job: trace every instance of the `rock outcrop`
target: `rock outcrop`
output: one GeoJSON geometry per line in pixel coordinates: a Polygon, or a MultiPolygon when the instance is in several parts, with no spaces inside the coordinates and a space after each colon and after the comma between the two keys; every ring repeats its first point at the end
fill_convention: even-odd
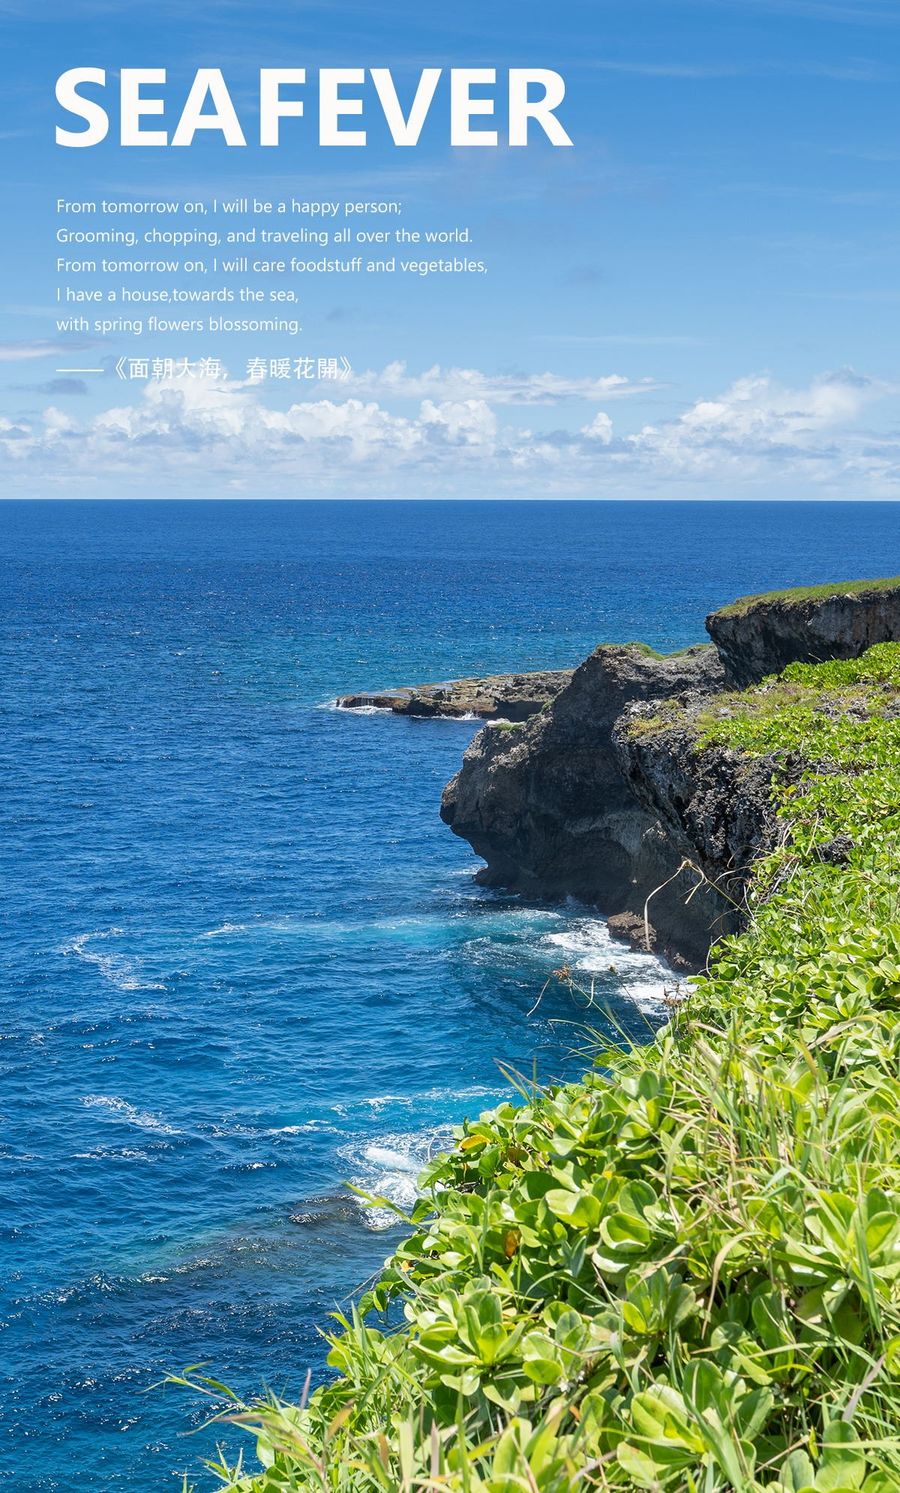
{"type": "Polygon", "coordinates": [[[375,693],[363,693],[339,697],[335,704],[342,709],[382,709],[401,715],[419,718],[440,717],[474,717],[487,720],[503,719],[516,722],[524,721],[543,709],[572,678],[572,669],[480,677],[403,688],[375,693]]]}
{"type": "Polygon", "coordinates": [[[663,708],[657,716],[648,718],[648,707],[630,707],[616,724],[612,737],[619,767],[638,804],[656,818],[672,851],[686,859],[709,880],[728,907],[723,912],[723,925],[738,925],[749,874],[755,862],[776,846],[780,829],[773,806],[772,781],[783,783],[798,780],[804,765],[801,761],[749,756],[719,745],[702,746],[697,716],[712,703],[708,700],[681,708],[663,708]]]}
{"type": "Polygon", "coordinates": [[[795,660],[813,663],[859,656],[874,644],[900,640],[900,578],[807,588],[746,598],[708,616],[705,625],[722,659],[730,683],[742,688],[782,670],[795,660]]]}
{"type": "Polygon", "coordinates": [[[599,647],[578,669],[547,711],[519,727],[487,726],[473,740],[460,771],[444,792],[441,817],[488,863],[478,878],[484,884],[509,886],[530,895],[554,898],[571,895],[613,914],[628,914],[643,921],[645,900],[654,890],[652,928],[665,950],[694,965],[702,960],[713,936],[732,921],[729,903],[705,885],[698,889],[685,912],[685,897],[700,878],[681,866],[683,852],[666,833],[655,810],[639,802],[623,766],[615,729],[627,707],[636,703],[677,698],[687,704],[724,688],[723,670],[715,650],[705,645],[665,659],[636,645],[599,647]]]}
{"type": "Polygon", "coordinates": [[[543,713],[519,728],[488,727],[476,736],[443,798],[442,817],[487,862],[477,879],[545,898],[573,896],[600,908],[618,933],[698,967],[715,937],[740,926],[744,892],[752,864],[774,844],[778,829],[771,794],[772,777],[802,773],[803,764],[745,757],[722,747],[698,749],[697,714],[715,707],[712,697],[728,689],[748,687],[798,661],[813,662],[859,656],[875,643],[900,640],[900,579],[816,587],[743,599],[706,618],[713,644],[663,659],[638,646],[597,648],[543,713]]]}
{"type": "MultiPolygon", "coordinates": [[[[696,968],[703,963],[712,940],[740,926],[744,892],[752,864],[774,844],[779,830],[772,802],[772,779],[802,775],[803,763],[745,756],[723,747],[701,747],[700,712],[733,708],[717,694],[754,685],[792,663],[857,657],[878,642],[900,641],[900,578],[814,587],[745,598],[707,617],[711,642],[664,658],[641,645],[601,646],[574,672],[500,676],[350,698],[337,702],[348,708],[373,705],[411,716],[470,715],[493,721],[476,735],[442,798],[442,817],[487,863],[477,875],[482,884],[507,887],[541,899],[577,898],[602,910],[617,934],[696,968]]],[[[838,865],[848,849],[836,840],[825,849],[838,865]]]]}

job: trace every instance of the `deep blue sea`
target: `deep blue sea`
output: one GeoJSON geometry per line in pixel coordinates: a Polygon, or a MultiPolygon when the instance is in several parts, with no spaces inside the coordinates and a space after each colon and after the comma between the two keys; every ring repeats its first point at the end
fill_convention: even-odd
{"type": "Polygon", "coordinates": [[[474,887],[472,853],[438,821],[439,798],[476,726],[337,712],[327,704],[340,692],[492,671],[573,665],[598,642],[640,639],[667,650],[701,639],[707,610],[752,589],[900,571],[900,513],[890,505],[515,503],[0,503],[0,875],[2,887],[0,982],[2,1365],[0,1478],[18,1493],[173,1490],[215,1445],[192,1398],[174,1388],[146,1392],[163,1374],[201,1361],[240,1391],[300,1392],[308,1369],[323,1374],[322,1325],[382,1261],[396,1235],[341,1187],[346,1178],[408,1204],[417,1168],[456,1123],[509,1093],[501,1064],[547,1079],[579,1071],[583,1022],[604,1023],[556,986],[536,1001],[553,967],[568,961],[632,1032],[650,1031],[663,973],[651,960],[622,952],[586,908],[531,905],[474,887]]]}

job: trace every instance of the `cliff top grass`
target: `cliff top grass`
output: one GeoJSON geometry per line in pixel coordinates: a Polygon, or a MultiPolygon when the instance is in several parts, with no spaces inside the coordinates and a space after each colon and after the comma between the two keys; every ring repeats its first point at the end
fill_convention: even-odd
{"type": "Polygon", "coordinates": [[[702,641],[694,643],[668,653],[662,652],[647,643],[637,640],[632,640],[624,643],[605,643],[599,645],[595,652],[600,652],[608,648],[624,648],[636,650],[646,657],[656,660],[662,660],[679,658],[702,651],[713,651],[713,644],[702,641]]]}
{"type": "MultiPolygon", "coordinates": [[[[748,931],[722,943],[692,993],[673,991],[671,1021],[643,1048],[596,1046],[594,1069],[579,1083],[524,1094],[460,1128],[453,1152],[428,1168],[407,1235],[353,1315],[338,1322],[330,1359],[337,1376],[302,1405],[228,1402],[228,1413],[257,1437],[257,1468],[219,1466],[222,1485],[241,1493],[439,1493],[553,1493],[637,1489],[663,1493],[897,1493],[900,1483],[900,724],[889,711],[900,676],[900,646],[890,643],[849,664],[794,666],[780,679],[730,699],[728,716],[707,715],[702,741],[759,755],[798,752],[808,769],[789,786],[773,786],[785,831],[783,844],[756,869],[748,931]]],[[[206,1383],[205,1390],[221,1407],[222,1386],[206,1383]]]]}
{"type": "Polygon", "coordinates": [[[715,611],[712,617],[725,618],[744,615],[760,604],[779,603],[790,606],[812,601],[826,600],[833,597],[867,595],[886,590],[900,589],[900,577],[895,577],[828,583],[805,587],[798,587],[746,596],[739,598],[732,603],[715,611]]]}

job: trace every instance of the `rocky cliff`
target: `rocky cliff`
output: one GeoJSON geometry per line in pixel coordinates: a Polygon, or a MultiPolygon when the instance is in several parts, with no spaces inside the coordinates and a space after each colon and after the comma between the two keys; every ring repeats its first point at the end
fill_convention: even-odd
{"type": "Polygon", "coordinates": [[[702,749],[698,718],[703,711],[728,710],[726,689],[749,685],[793,662],[858,656],[875,642],[900,640],[900,580],[820,588],[747,599],[707,618],[712,644],[663,658],[637,645],[598,648],[541,712],[520,726],[494,725],[479,731],[443,796],[442,817],[486,862],[477,879],[550,899],[571,895],[604,911],[613,930],[658,947],[672,957],[697,968],[716,937],[741,925],[743,890],[752,862],[774,843],[777,827],[771,801],[772,775],[802,774],[803,764],[742,756],[722,747],[702,749]]]}
{"type": "Polygon", "coordinates": [[[731,923],[729,904],[705,885],[694,893],[691,916],[684,916],[684,899],[700,878],[681,866],[684,855],[665,832],[654,809],[639,802],[623,768],[616,728],[629,705],[675,698],[689,704],[725,687],[722,666],[714,649],[705,645],[665,659],[634,645],[600,647],[584,662],[548,709],[519,727],[490,726],[478,733],[466,754],[462,769],[445,790],[441,816],[488,863],[478,877],[484,884],[509,886],[530,895],[554,898],[570,895],[618,916],[619,928],[643,927],[644,903],[652,889],[668,884],[654,899],[652,933],[669,951],[695,963],[708,946],[712,930],[731,923]]]}
{"type": "Polygon", "coordinates": [[[854,582],[832,587],[820,586],[744,598],[706,617],[706,628],[721,657],[731,684],[743,687],[779,672],[793,661],[814,663],[857,657],[875,644],[900,640],[900,577],[883,580],[854,582]]]}
{"type": "MultiPolygon", "coordinates": [[[[685,935],[704,954],[714,934],[740,926],[746,885],[754,862],[777,845],[780,828],[773,809],[772,784],[797,781],[805,766],[797,757],[751,756],[720,745],[703,745],[703,725],[716,712],[714,699],[629,708],[614,727],[613,744],[619,768],[638,805],[654,818],[671,852],[686,861],[709,882],[700,920],[684,906],[684,887],[675,888],[679,906],[667,909],[667,922],[675,924],[675,947],[685,935]],[[708,908],[718,909],[718,927],[705,919],[708,908]],[[679,921],[688,918],[688,934],[678,935],[679,921]]],[[[670,947],[674,937],[663,929],[670,947]]],[[[649,889],[651,913],[655,898],[649,889]]],[[[638,877],[637,890],[644,889],[638,877]]]]}

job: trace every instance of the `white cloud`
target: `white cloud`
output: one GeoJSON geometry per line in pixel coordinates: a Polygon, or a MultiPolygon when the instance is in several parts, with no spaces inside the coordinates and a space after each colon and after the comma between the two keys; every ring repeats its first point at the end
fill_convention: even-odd
{"type": "MultiPolygon", "coordinates": [[[[504,398],[423,396],[415,409],[400,414],[373,397],[311,397],[280,409],[266,403],[266,386],[196,380],[149,383],[133,404],[121,404],[83,421],[50,406],[38,420],[0,421],[0,457],[28,490],[213,492],[236,488],[246,492],[439,495],[443,493],[614,496],[766,495],[771,496],[900,496],[900,435],[865,428],[860,422],[870,406],[898,391],[891,385],[844,370],[792,389],[763,374],[739,379],[716,397],[699,399],[675,417],[620,433],[606,408],[598,407],[586,423],[539,431],[512,422],[504,398]]],[[[423,386],[442,392],[453,385],[428,373],[423,386]]]]}
{"type": "Polygon", "coordinates": [[[490,449],[496,440],[498,423],[496,416],[484,400],[471,398],[459,401],[447,401],[437,404],[430,400],[424,400],[420,414],[421,423],[429,433],[440,433],[450,444],[490,449]]]}
{"type": "Polygon", "coordinates": [[[88,445],[114,455],[116,448],[141,446],[209,453],[215,457],[252,458],[263,462],[283,456],[291,447],[336,447],[351,461],[367,458],[383,451],[408,452],[421,440],[421,432],[412,421],[390,413],[377,404],[352,398],[339,402],[328,399],[302,401],[284,410],[269,407],[244,383],[197,380],[150,383],[138,404],[113,408],[99,415],[84,433],[88,445]]]}
{"type": "Polygon", "coordinates": [[[374,393],[384,397],[416,400],[430,397],[451,400],[471,398],[482,399],[494,405],[555,405],[574,400],[593,402],[645,394],[659,387],[651,378],[635,381],[618,374],[589,378],[567,377],[548,372],[530,373],[487,374],[478,370],[435,365],[420,374],[410,374],[405,362],[395,361],[379,372],[369,371],[353,376],[347,385],[356,391],[374,393]]]}
{"type": "Polygon", "coordinates": [[[896,391],[880,381],[862,378],[848,370],[815,378],[806,389],[789,389],[762,375],[740,379],[716,399],[698,401],[678,419],[661,426],[648,425],[629,443],[638,458],[663,459],[681,467],[707,467],[711,461],[741,468],[748,477],[775,458],[789,465],[824,463],[853,446],[857,438],[849,433],[866,406],[896,391]]]}
{"type": "Polygon", "coordinates": [[[607,412],[599,411],[590,423],[582,429],[581,433],[586,439],[598,442],[602,445],[611,445],[613,438],[613,423],[607,412]]]}

